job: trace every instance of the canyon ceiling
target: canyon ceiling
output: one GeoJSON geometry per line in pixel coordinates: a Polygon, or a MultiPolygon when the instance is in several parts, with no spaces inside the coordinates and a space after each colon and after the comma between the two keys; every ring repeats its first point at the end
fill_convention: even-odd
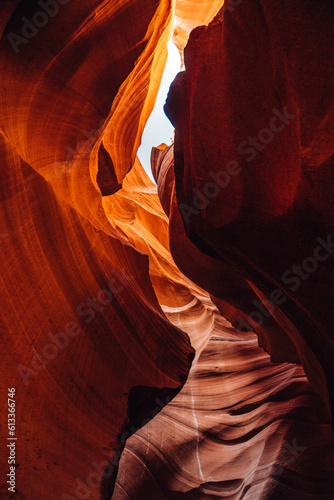
{"type": "Polygon", "coordinates": [[[1,364],[2,396],[1,498],[24,500],[89,499],[117,500],[334,499],[334,334],[333,329],[334,223],[334,6],[332,0],[222,0],[2,0],[0,7],[0,134],[1,364]],[[151,167],[157,185],[151,181],[136,156],[146,122],[153,108],[167,57],[167,43],[172,35],[186,65],[172,83],[164,110],[175,128],[175,144],[152,144],[151,167]],[[15,389],[15,438],[7,423],[8,389],[15,389]],[[8,441],[15,439],[15,494],[10,489],[8,441]]]}

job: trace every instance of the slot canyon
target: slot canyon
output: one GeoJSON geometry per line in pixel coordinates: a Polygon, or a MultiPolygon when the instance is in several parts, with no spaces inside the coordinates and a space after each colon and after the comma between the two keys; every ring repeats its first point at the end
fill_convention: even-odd
{"type": "Polygon", "coordinates": [[[5,500],[334,500],[334,204],[334,2],[330,0],[60,0],[0,0],[0,118],[1,382],[1,497],[5,500]],[[178,49],[180,67],[169,88],[163,111],[176,131],[172,140],[150,144],[150,165],[144,165],[137,154],[161,84],[171,40],[178,49]]]}

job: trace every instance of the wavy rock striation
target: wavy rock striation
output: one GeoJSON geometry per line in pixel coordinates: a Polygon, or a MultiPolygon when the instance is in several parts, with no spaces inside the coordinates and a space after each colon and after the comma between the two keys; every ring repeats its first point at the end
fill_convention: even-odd
{"type": "MultiPolygon", "coordinates": [[[[225,290],[217,290],[217,283],[205,287],[215,296],[222,312],[238,327],[247,327],[244,317],[235,314],[225,303],[247,315],[249,326],[258,332],[261,343],[276,361],[300,360],[311,383],[331,410],[333,406],[333,316],[332,312],[333,250],[332,238],[333,214],[331,201],[333,197],[333,182],[332,178],[333,154],[334,107],[329,89],[334,81],[333,52],[333,10],[331,2],[282,2],[279,9],[266,0],[242,3],[231,11],[223,9],[209,26],[196,28],[191,34],[185,53],[186,71],[179,74],[172,86],[165,110],[176,127],[174,155],[175,187],[178,206],[187,235],[194,245],[211,259],[217,260],[226,269],[225,290]]],[[[189,262],[180,265],[181,256],[177,263],[188,273],[189,262]]]]}
{"type": "MultiPolygon", "coordinates": [[[[331,260],[319,238],[326,241],[332,219],[330,182],[332,105],[328,97],[332,81],[331,9],[325,1],[317,11],[311,2],[283,2],[278,10],[265,1],[229,2],[208,27],[197,28],[215,17],[223,2],[148,0],[27,1],[13,0],[0,6],[0,108],[1,210],[0,214],[2,359],[1,376],[6,388],[15,387],[17,448],[16,499],[72,499],[285,498],[333,498],[333,445],[330,421],[331,369],[331,260]],[[175,14],[181,52],[193,27],[185,56],[186,69],[174,82],[166,108],[176,127],[175,147],[160,146],[152,151],[152,165],[157,187],[147,177],[136,155],[144,126],[153,107],[167,56],[166,44],[172,33],[175,14]],[[272,109],[285,113],[297,115],[260,150],[249,163],[238,143],[273,122],[276,129],[284,123],[272,109]],[[280,279],[281,273],[302,262],[319,245],[317,269],[301,279],[295,294],[280,279]],[[213,196],[206,182],[222,183],[221,165],[236,159],[242,168],[230,164],[228,186],[213,196]],[[279,289],[287,298],[272,311],[268,301],[273,287],[279,289]],[[203,208],[192,200],[209,190],[210,203],[203,208]],[[254,301],[259,302],[263,322],[254,313],[254,301]],[[325,72],[323,63],[312,56],[316,53],[328,62],[325,72]]],[[[2,498],[12,498],[3,479],[0,489],[2,498]]],[[[0,459],[8,462],[4,447],[0,459]]]]}

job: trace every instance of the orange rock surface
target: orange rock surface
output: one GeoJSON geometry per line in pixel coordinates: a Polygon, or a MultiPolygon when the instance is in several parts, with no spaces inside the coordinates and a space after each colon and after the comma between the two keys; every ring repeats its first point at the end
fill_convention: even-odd
{"type": "MultiPolygon", "coordinates": [[[[216,294],[216,284],[206,287],[210,292],[248,316],[250,328],[258,324],[261,343],[276,360],[289,361],[297,357],[302,364],[311,383],[332,411],[334,398],[332,284],[334,275],[333,260],[333,182],[332,175],[333,159],[334,105],[329,91],[334,81],[334,67],[333,10],[330,2],[323,2],[321,10],[315,2],[284,1],[278,10],[270,2],[253,0],[229,11],[222,10],[209,27],[199,27],[192,32],[185,53],[185,72],[179,74],[172,85],[165,110],[176,127],[174,155],[175,184],[177,201],[187,235],[196,246],[226,268],[226,289],[216,294]]],[[[236,320],[235,324],[239,328],[245,322],[236,320]]]]}
{"type": "Polygon", "coordinates": [[[281,288],[280,273],[311,253],[314,236],[326,238],[332,221],[330,169],[332,108],[329,96],[332,74],[329,3],[323,2],[315,27],[311,3],[291,2],[296,7],[289,25],[289,2],[273,12],[266,1],[229,1],[208,28],[198,27],[211,21],[223,5],[222,1],[85,0],[13,1],[0,5],[0,108],[1,210],[0,214],[2,355],[1,360],[2,399],[1,497],[29,500],[120,499],[142,500],[226,498],[234,499],[333,498],[334,492],[330,404],[332,359],[330,293],[332,264],[329,260],[300,287],[297,299],[286,291],[289,300],[259,325],[250,319],[254,299],[265,305],[271,285],[281,288]],[[266,126],[258,119],[265,106],[278,106],[277,91],[284,85],[284,103],[299,117],[253,164],[245,178],[240,177],[187,224],[181,202],[190,206],[192,189],[203,189],[211,169],[217,173],[246,132],[266,126]],[[152,184],[136,156],[145,124],[153,108],[167,56],[167,43],[174,30],[181,53],[193,28],[185,54],[186,70],[174,81],[166,109],[176,127],[176,144],[152,150],[152,169],[158,185],[152,184]],[[15,388],[16,492],[13,496],[6,483],[8,470],[7,423],[8,388],[15,388]],[[271,58],[269,48],[275,39],[281,57],[271,58]],[[303,27],[304,18],[308,28],[295,39],[294,22],[303,27]],[[318,63],[311,54],[323,54],[318,63]]]}

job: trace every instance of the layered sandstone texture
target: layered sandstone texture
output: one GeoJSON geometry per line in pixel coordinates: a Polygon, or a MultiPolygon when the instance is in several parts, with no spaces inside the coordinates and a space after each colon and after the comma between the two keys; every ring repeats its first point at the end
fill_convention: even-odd
{"type": "MultiPolygon", "coordinates": [[[[208,27],[197,27],[191,34],[185,53],[185,71],[179,74],[173,83],[165,109],[176,128],[174,154],[175,190],[179,215],[173,210],[170,216],[170,231],[174,257],[180,268],[195,281],[199,282],[198,274],[203,275],[200,266],[190,269],[189,258],[183,258],[179,245],[173,243],[174,232],[180,238],[184,227],[188,238],[206,257],[202,258],[227,278],[211,284],[204,276],[206,290],[216,297],[219,309],[231,318],[237,327],[250,326],[257,331],[261,343],[276,361],[301,361],[310,382],[331,410],[334,402],[332,282],[334,272],[333,209],[334,106],[332,91],[334,80],[333,6],[331,2],[316,2],[282,1],[278,7],[266,1],[248,1],[231,10],[223,9],[208,27]]],[[[167,159],[161,157],[160,163],[167,164],[167,159]]],[[[163,199],[173,196],[162,193],[163,199]]]]}
{"type": "MultiPolygon", "coordinates": [[[[333,265],[331,231],[333,224],[333,108],[334,14],[331,2],[284,0],[275,6],[268,0],[221,1],[185,0],[53,0],[49,1],[13,0],[0,4],[0,116],[1,370],[3,409],[7,407],[7,388],[15,388],[16,414],[16,494],[7,491],[8,451],[1,447],[1,498],[67,500],[79,499],[128,500],[202,499],[334,499],[334,450],[332,433],[333,371],[332,297],[333,265]],[[180,51],[185,48],[185,69],[173,82],[165,109],[176,129],[174,146],[160,146],[152,150],[152,170],[158,185],[153,185],[136,156],[145,124],[153,108],[167,56],[167,43],[172,33],[180,51]]],[[[3,444],[8,436],[6,411],[0,412],[3,444]]]]}

